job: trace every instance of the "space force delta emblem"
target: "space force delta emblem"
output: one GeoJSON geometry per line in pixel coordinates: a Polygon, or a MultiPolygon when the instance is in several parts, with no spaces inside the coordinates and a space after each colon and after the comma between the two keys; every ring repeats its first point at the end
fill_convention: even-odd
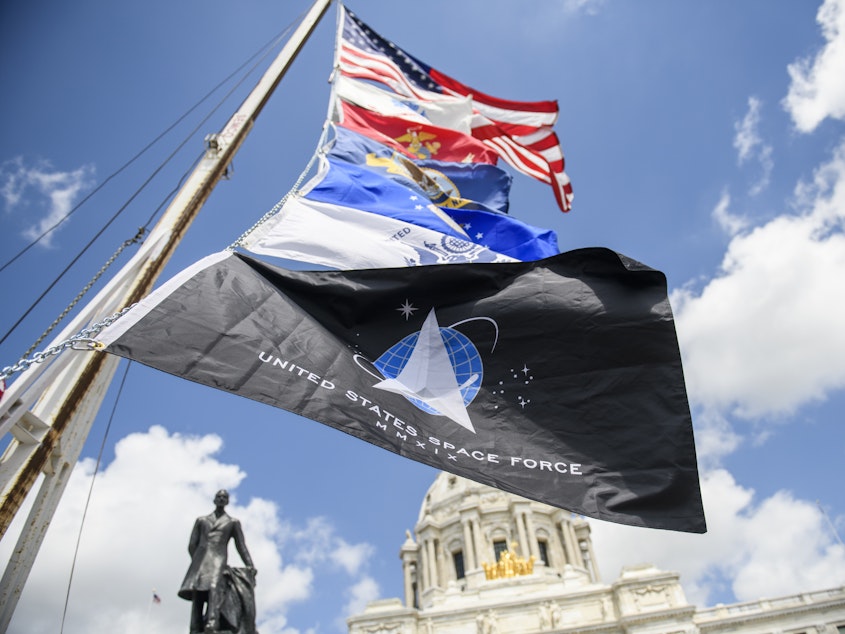
{"type": "Polygon", "coordinates": [[[705,531],[690,413],[664,275],[607,249],[582,249],[538,261],[347,271],[292,272],[241,254],[225,253],[207,257],[166,284],[99,336],[107,352],[130,358],[178,376],[291,411],[417,461],[548,504],[592,517],[626,524],[693,532],[705,531]]]}

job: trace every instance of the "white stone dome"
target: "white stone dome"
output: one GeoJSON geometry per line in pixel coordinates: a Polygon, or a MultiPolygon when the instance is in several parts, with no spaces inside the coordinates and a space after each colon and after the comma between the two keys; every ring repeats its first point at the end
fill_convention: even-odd
{"type": "Polygon", "coordinates": [[[417,522],[421,522],[428,516],[437,516],[442,518],[444,514],[453,511],[457,513],[463,505],[479,502],[482,498],[510,496],[516,499],[523,499],[518,496],[502,492],[487,486],[447,472],[441,472],[429,488],[422,502],[417,522]]]}

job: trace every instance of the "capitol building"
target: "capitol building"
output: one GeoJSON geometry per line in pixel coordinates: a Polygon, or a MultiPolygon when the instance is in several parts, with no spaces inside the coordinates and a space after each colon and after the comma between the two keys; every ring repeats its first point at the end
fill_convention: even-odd
{"type": "Polygon", "coordinates": [[[347,619],[349,634],[517,634],[527,633],[656,634],[736,633],[759,634],[845,634],[845,587],[703,609],[687,602],[677,573],[660,570],[647,564],[624,568],[617,580],[601,580],[587,520],[573,514],[443,472],[439,474],[423,500],[413,536],[408,532],[400,550],[404,586],[401,597],[370,602],[364,611],[347,619]]]}

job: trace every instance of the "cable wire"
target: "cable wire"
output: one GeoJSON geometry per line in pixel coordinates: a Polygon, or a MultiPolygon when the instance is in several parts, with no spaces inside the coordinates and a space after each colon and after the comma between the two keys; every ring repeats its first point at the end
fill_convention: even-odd
{"type": "MultiPolygon", "coordinates": [[[[2,344],[56,285],[70,269],[105,231],[141,193],[158,174],[193,137],[200,128],[211,118],[264,60],[273,49],[264,47],[264,53],[241,78],[223,97],[217,104],[191,131],[176,148],[153,172],[83,248],[8,330],[0,339],[0,344],[2,344]]],[[[291,24],[287,29],[274,39],[274,45],[292,28],[291,24]]],[[[145,230],[156,214],[152,215],[143,229],[145,230]]],[[[36,347],[37,343],[29,348],[30,351],[36,347]]],[[[259,54],[257,53],[249,59],[253,59],[259,54]]],[[[156,212],[164,205],[160,204],[156,212]]],[[[78,208],[77,206],[68,215],[78,208]]],[[[245,64],[238,68],[244,68],[245,64]]]]}
{"type": "Polygon", "coordinates": [[[60,630],[60,634],[63,634],[68,607],[73,578],[81,541],[85,521],[90,504],[96,478],[99,470],[110,429],[113,421],[132,362],[130,360],[126,366],[105,430],[97,458],[95,468],[84,507],[70,570],[60,630]]]}
{"type": "Polygon", "coordinates": [[[131,165],[178,125],[189,115],[237,74],[253,60],[264,52],[266,57],[266,50],[271,49],[290,31],[293,25],[289,25],[286,29],[279,33],[213,88],[175,121],[125,163],[101,182],[78,203],[51,226],[45,230],[25,247],[0,267],[0,273],[66,220],[84,204],[104,187],[109,182],[131,165]]]}

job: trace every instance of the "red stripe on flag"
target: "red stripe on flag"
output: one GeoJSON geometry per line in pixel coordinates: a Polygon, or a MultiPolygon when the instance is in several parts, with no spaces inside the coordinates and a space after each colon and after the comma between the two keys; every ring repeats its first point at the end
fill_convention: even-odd
{"type": "Polygon", "coordinates": [[[416,98],[424,98],[425,94],[420,92],[412,83],[408,81],[401,69],[386,57],[365,52],[343,41],[341,48],[340,67],[341,74],[349,77],[369,79],[382,83],[396,92],[403,95],[416,98]]]}
{"type": "Polygon", "coordinates": [[[341,100],[342,118],[340,125],[396,149],[413,158],[428,158],[447,161],[497,164],[498,154],[474,137],[457,131],[393,117],[387,117],[350,104],[341,100]]]}
{"type": "Polygon", "coordinates": [[[500,128],[492,123],[473,127],[472,134],[500,154],[502,159],[514,168],[529,176],[552,185],[559,208],[565,212],[571,210],[572,190],[568,177],[563,171],[564,163],[555,133],[543,138],[549,140],[548,148],[540,152],[522,145],[513,138],[503,133],[500,128]]]}
{"type": "Polygon", "coordinates": [[[463,96],[471,95],[474,101],[504,110],[510,110],[524,112],[551,114],[556,118],[558,113],[558,105],[556,101],[552,100],[537,101],[531,102],[507,100],[489,95],[468,86],[433,68],[428,72],[433,80],[443,87],[463,96]]]}

